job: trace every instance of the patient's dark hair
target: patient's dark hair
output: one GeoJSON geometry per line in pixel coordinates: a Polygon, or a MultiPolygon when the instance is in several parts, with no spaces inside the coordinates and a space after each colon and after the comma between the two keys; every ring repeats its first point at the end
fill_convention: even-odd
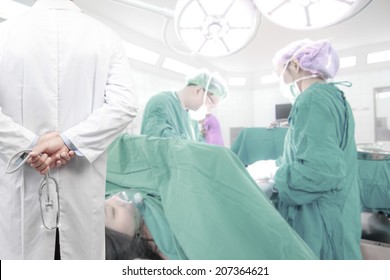
{"type": "Polygon", "coordinates": [[[138,236],[132,237],[128,235],[111,229],[106,227],[105,232],[106,260],[123,260],[142,259],[146,259],[157,260],[162,259],[160,255],[151,247],[147,240],[142,239],[138,236]]]}

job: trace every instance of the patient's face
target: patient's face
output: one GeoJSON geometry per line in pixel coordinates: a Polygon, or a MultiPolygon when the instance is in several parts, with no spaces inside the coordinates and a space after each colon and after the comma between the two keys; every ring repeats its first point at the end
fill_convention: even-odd
{"type": "Polygon", "coordinates": [[[109,228],[129,235],[133,237],[137,229],[136,220],[136,214],[137,209],[133,205],[132,203],[125,202],[118,197],[114,196],[105,201],[105,225],[109,228]]]}

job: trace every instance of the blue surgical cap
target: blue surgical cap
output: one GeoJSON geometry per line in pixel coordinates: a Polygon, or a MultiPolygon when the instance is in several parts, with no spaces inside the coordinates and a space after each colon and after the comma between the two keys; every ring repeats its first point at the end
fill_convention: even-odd
{"type": "Polygon", "coordinates": [[[220,74],[215,72],[211,73],[208,69],[199,69],[186,77],[187,84],[195,85],[200,86],[205,89],[206,89],[208,85],[208,92],[220,97],[221,100],[227,98],[228,94],[228,88],[226,83],[224,79],[220,75],[220,74]]]}

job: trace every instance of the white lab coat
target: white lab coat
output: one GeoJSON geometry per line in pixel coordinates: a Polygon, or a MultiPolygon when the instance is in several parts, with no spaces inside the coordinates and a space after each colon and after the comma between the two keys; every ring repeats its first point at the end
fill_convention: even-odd
{"type": "Polygon", "coordinates": [[[0,259],[54,259],[55,230],[48,230],[42,227],[38,195],[38,186],[42,176],[27,165],[13,174],[5,174],[5,163],[19,150],[28,148],[38,136],[50,131],[62,131],[83,155],[73,159],[65,166],[51,171],[51,175],[59,182],[60,202],[61,209],[59,227],[62,259],[104,259],[104,208],[106,165],[106,148],[137,114],[137,99],[133,89],[128,61],[124,53],[120,38],[107,27],[86,15],[75,4],[67,0],[40,0],[25,15],[0,23],[0,213],[0,259]]]}

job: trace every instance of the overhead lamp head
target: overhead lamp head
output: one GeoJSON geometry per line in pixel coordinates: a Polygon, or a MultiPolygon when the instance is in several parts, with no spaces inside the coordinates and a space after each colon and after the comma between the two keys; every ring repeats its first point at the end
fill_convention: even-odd
{"type": "Polygon", "coordinates": [[[193,52],[200,55],[214,57],[229,55],[238,51],[246,46],[254,37],[259,27],[261,18],[252,0],[212,0],[178,0],[175,10],[175,27],[178,36],[185,45],[193,52]]]}
{"type": "Polygon", "coordinates": [[[351,18],[367,6],[372,0],[275,0],[271,1],[267,0],[254,0],[261,13],[267,18],[274,23],[287,28],[302,30],[316,29],[333,25],[351,18]]]}

